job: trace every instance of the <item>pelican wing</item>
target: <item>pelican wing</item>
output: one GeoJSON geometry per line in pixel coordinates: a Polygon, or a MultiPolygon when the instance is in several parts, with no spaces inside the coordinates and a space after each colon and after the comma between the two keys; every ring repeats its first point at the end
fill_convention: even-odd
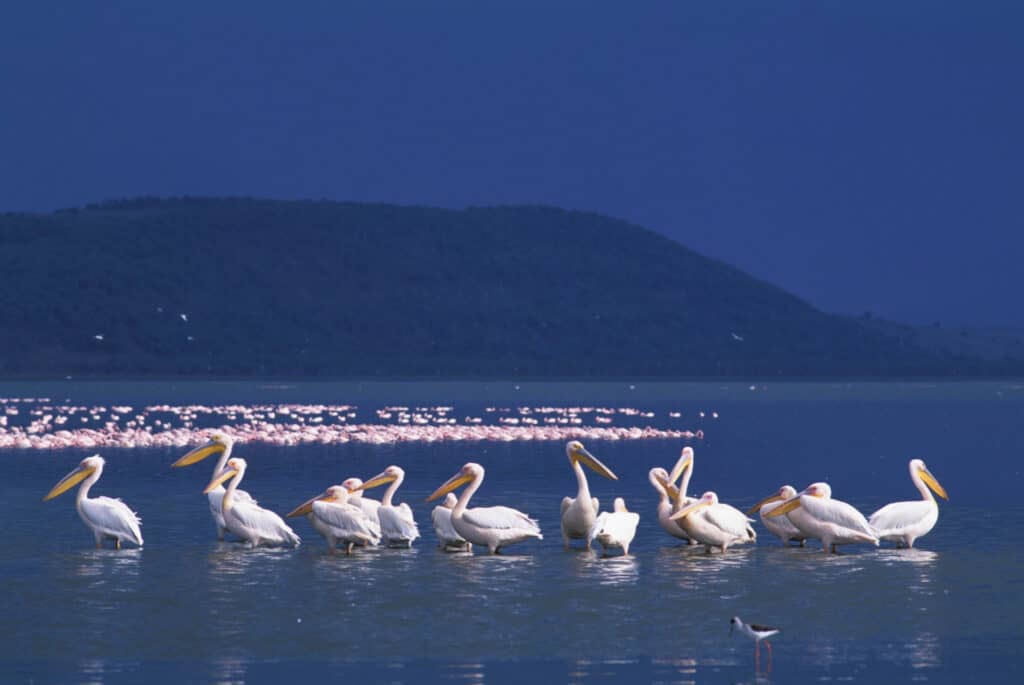
{"type": "Polygon", "coordinates": [[[919,526],[931,515],[935,513],[937,506],[933,501],[918,500],[890,503],[870,515],[869,524],[880,536],[898,534],[905,529],[919,526]]]}
{"type": "Polygon", "coordinates": [[[742,512],[728,504],[719,503],[706,508],[705,517],[708,522],[725,532],[738,538],[748,539],[754,539],[753,532],[749,525],[750,519],[742,512]]]}
{"type": "Polygon", "coordinates": [[[515,529],[528,530],[540,534],[540,529],[537,520],[531,518],[527,515],[517,510],[503,506],[494,506],[490,507],[479,507],[465,510],[463,514],[463,520],[473,526],[484,529],[515,529]]]}
{"type": "Polygon", "coordinates": [[[845,528],[852,531],[862,533],[872,538],[877,538],[876,534],[866,519],[858,510],[848,503],[833,499],[827,499],[806,495],[800,497],[801,506],[814,518],[821,522],[828,523],[845,528]]]}
{"type": "Polygon", "coordinates": [[[604,512],[598,516],[588,534],[588,543],[592,541],[603,535],[616,544],[628,543],[632,541],[635,536],[640,517],[637,512],[604,512]]]}
{"type": "Polygon", "coordinates": [[[412,511],[406,502],[396,506],[381,506],[378,510],[381,530],[384,538],[389,539],[414,540],[420,536],[412,511]]]}
{"type": "Polygon", "coordinates": [[[569,508],[574,500],[574,499],[567,496],[562,498],[560,514],[564,516],[565,513],[569,508]]]}
{"type": "Polygon", "coordinates": [[[361,507],[345,504],[340,504],[329,502],[317,501],[312,504],[312,515],[333,531],[337,538],[350,539],[355,538],[367,540],[376,544],[380,537],[380,526],[365,514],[361,507]]]}
{"type": "Polygon", "coordinates": [[[228,511],[231,518],[242,528],[248,531],[251,535],[243,536],[249,538],[257,537],[262,540],[283,544],[298,545],[300,539],[288,525],[275,513],[257,505],[246,502],[234,502],[228,511]]]}
{"type": "Polygon", "coordinates": [[[140,529],[141,521],[137,514],[121,500],[104,496],[92,498],[83,498],[81,505],[82,514],[102,534],[130,541],[139,546],[143,545],[143,540],[140,529]]]}
{"type": "Polygon", "coordinates": [[[257,500],[250,495],[247,491],[235,489],[234,498],[236,502],[244,502],[255,505],[258,504],[257,500]]]}

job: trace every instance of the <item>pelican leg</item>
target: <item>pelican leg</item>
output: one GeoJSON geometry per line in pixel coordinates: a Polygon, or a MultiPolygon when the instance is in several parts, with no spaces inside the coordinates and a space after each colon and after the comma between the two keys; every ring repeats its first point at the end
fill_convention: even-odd
{"type": "Polygon", "coordinates": [[[115,538],[115,549],[120,551],[121,547],[121,542],[120,538],[115,538]]]}
{"type": "Polygon", "coordinates": [[[805,547],[806,539],[800,539],[799,541],[799,545],[801,548],[805,547]]]}
{"type": "Polygon", "coordinates": [[[217,533],[217,538],[220,542],[225,540],[226,530],[223,526],[216,525],[217,533]]]}
{"type": "Polygon", "coordinates": [[[355,546],[353,542],[348,542],[346,545],[346,555],[351,555],[355,546]]]}

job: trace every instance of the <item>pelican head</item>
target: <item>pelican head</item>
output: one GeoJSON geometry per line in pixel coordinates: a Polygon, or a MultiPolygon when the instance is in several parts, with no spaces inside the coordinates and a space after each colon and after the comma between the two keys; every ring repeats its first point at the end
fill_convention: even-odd
{"type": "MultiPolygon", "coordinates": [[[[405,473],[403,469],[394,465],[387,467],[384,471],[365,482],[357,484],[352,490],[363,490],[370,489],[404,478],[405,473]]],[[[359,479],[349,479],[353,481],[359,479]]]]}
{"type": "Polygon", "coordinates": [[[344,504],[348,498],[349,494],[349,489],[343,485],[335,485],[329,487],[323,492],[311,498],[288,513],[285,518],[292,518],[309,514],[312,510],[313,502],[320,501],[344,504]]]}
{"type": "Polygon", "coordinates": [[[687,468],[692,466],[694,455],[693,447],[687,446],[682,449],[680,457],[668,477],[668,482],[673,485],[677,481],[687,468]]]}
{"type": "Polygon", "coordinates": [[[432,501],[456,489],[469,482],[481,479],[484,475],[484,469],[480,464],[469,462],[464,465],[459,471],[427,498],[426,502],[432,501]]]}
{"type": "Polygon", "coordinates": [[[701,509],[709,507],[718,504],[718,498],[716,493],[712,491],[708,491],[703,494],[701,498],[689,505],[684,507],[670,517],[671,520],[677,520],[685,517],[701,509]]]}
{"type": "Polygon", "coordinates": [[[342,482],[341,486],[345,488],[351,494],[355,494],[361,497],[363,482],[361,479],[355,477],[351,477],[342,482]]]}
{"type": "Polygon", "coordinates": [[[765,514],[766,517],[775,517],[789,512],[797,508],[801,505],[801,496],[812,496],[824,499],[830,499],[832,492],[830,486],[826,483],[822,482],[818,482],[807,486],[804,490],[790,498],[782,505],[765,514]]]}
{"type": "Polygon", "coordinates": [[[796,496],[797,492],[793,486],[789,485],[784,485],[775,493],[757,503],[746,512],[748,515],[752,515],[760,511],[763,506],[776,501],[786,501],[796,496]]]}
{"type": "Polygon", "coordinates": [[[664,490],[672,500],[678,500],[679,494],[678,488],[669,481],[670,475],[663,467],[654,467],[649,472],[649,480],[657,491],[664,490]]]}
{"type": "Polygon", "coordinates": [[[452,493],[450,492],[446,494],[444,501],[439,505],[449,509],[453,509],[457,503],[457,497],[452,493]]]}
{"type": "Polygon", "coordinates": [[[912,478],[916,474],[934,493],[947,500],[949,499],[948,495],[943,487],[929,470],[922,459],[911,459],[909,466],[912,478]]]}
{"type": "Polygon", "coordinates": [[[625,513],[629,511],[626,507],[624,499],[621,497],[615,497],[613,504],[613,508],[614,512],[625,513]]]}
{"type": "Polygon", "coordinates": [[[222,432],[218,431],[211,434],[207,443],[194,449],[183,456],[173,463],[171,467],[178,468],[188,466],[199,462],[213,454],[217,453],[221,453],[233,447],[234,441],[230,436],[222,432]]]}
{"type": "Polygon", "coordinates": [[[232,458],[227,461],[224,469],[211,480],[204,490],[204,494],[208,493],[224,482],[232,478],[243,474],[248,465],[243,458],[232,458]]]}
{"type": "Polygon", "coordinates": [[[569,458],[570,464],[574,465],[578,462],[584,464],[594,472],[606,478],[613,480],[618,480],[618,478],[612,471],[586,450],[580,441],[573,441],[567,442],[566,449],[567,458],[569,458]]]}
{"type": "Polygon", "coordinates": [[[78,466],[70,472],[55,485],[43,499],[43,501],[48,501],[62,494],[90,476],[98,471],[101,471],[106,461],[97,454],[82,460],[78,466]]]}

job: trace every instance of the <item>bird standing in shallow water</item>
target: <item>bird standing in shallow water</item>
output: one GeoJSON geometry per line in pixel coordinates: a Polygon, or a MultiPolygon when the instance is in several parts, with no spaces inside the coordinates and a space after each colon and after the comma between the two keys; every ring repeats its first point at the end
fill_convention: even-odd
{"type": "Polygon", "coordinates": [[[768,664],[766,672],[770,672],[772,664],[772,650],[771,645],[767,638],[775,635],[782,631],[780,628],[773,627],[757,624],[746,624],[742,622],[740,618],[734,616],[730,621],[730,635],[735,629],[751,638],[755,641],[755,671],[759,671],[759,652],[760,642],[764,640],[768,651],[768,664]]]}

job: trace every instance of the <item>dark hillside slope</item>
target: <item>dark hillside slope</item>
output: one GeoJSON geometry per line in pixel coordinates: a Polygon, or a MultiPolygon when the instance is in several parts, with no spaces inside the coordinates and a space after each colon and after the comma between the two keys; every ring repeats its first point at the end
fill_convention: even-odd
{"type": "Polygon", "coordinates": [[[237,199],[137,199],[42,215],[0,215],[0,375],[96,374],[101,375],[545,376],[836,375],[936,374],[999,371],[998,364],[943,357],[849,319],[821,313],[792,295],[635,225],[597,215],[534,206],[455,210],[377,205],[237,199]]]}

